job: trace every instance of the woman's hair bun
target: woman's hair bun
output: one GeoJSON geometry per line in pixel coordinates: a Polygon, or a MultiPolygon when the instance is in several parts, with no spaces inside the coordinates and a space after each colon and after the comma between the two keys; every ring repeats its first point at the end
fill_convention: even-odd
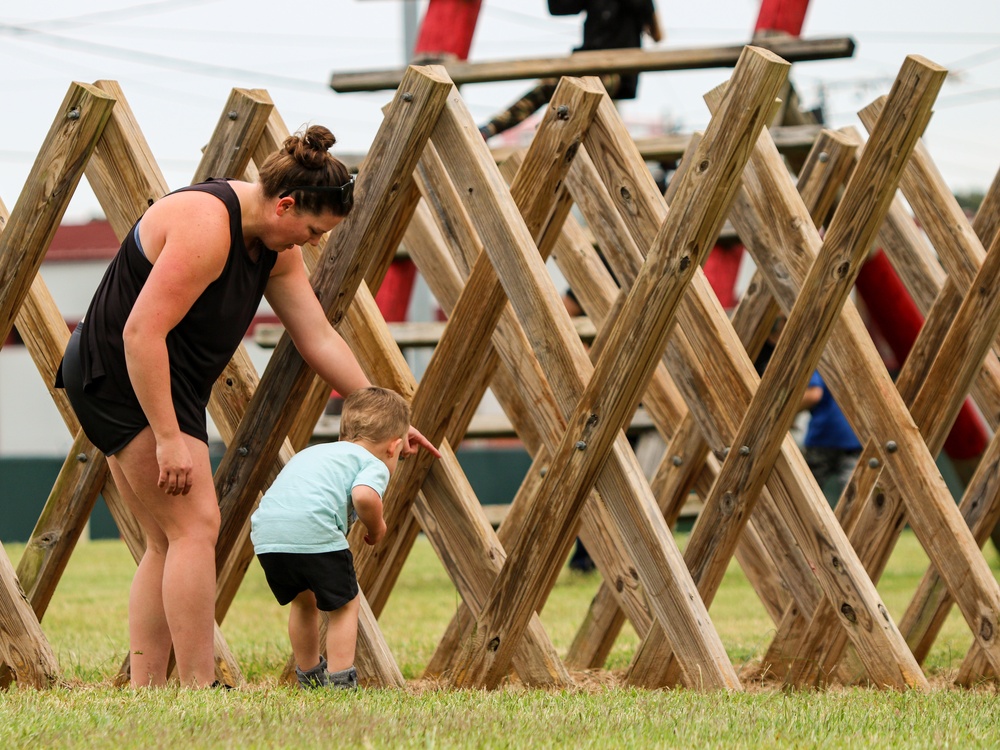
{"type": "Polygon", "coordinates": [[[327,152],[336,142],[336,138],[329,129],[321,125],[311,125],[303,132],[288,137],[283,144],[283,150],[304,166],[315,169],[321,167],[327,158],[327,152]]]}

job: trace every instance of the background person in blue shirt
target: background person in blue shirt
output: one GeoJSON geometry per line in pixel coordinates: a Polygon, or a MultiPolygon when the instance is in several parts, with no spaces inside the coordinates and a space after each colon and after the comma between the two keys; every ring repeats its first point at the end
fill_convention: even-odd
{"type": "Polygon", "coordinates": [[[836,502],[850,478],[861,452],[862,447],[845,417],[817,371],[813,373],[803,397],[802,408],[811,412],[803,444],[804,457],[817,482],[832,503],[836,502]]]}
{"type": "Polygon", "coordinates": [[[409,429],[410,411],[407,402],[396,392],[374,386],[353,391],[344,401],[338,442],[313,445],[297,453],[280,472],[251,517],[251,539],[271,590],[281,606],[291,603],[288,628],[299,684],[304,688],[325,687],[356,688],[357,676],[354,665],[360,604],[359,591],[347,536],[354,513],[367,529],[364,542],[375,546],[386,534],[382,498],[391,473],[395,470],[409,429]],[[319,632],[321,610],[328,615],[326,658],[321,655],[319,632]]]}

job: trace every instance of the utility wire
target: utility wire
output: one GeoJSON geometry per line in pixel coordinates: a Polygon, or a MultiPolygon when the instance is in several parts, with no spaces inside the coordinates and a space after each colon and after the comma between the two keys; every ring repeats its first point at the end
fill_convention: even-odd
{"type": "Polygon", "coordinates": [[[72,38],[11,24],[0,23],[0,34],[12,37],[18,40],[83,51],[95,55],[140,62],[152,66],[207,76],[239,76],[250,77],[256,82],[268,82],[289,88],[317,93],[328,89],[327,81],[312,81],[211,63],[183,59],[72,38]]]}
{"type": "Polygon", "coordinates": [[[125,18],[141,17],[166,11],[172,11],[190,5],[202,6],[219,0],[158,0],[153,2],[139,4],[118,9],[99,11],[61,18],[42,20],[22,23],[21,25],[34,29],[51,28],[72,28],[99,23],[105,20],[119,21],[125,18]]]}

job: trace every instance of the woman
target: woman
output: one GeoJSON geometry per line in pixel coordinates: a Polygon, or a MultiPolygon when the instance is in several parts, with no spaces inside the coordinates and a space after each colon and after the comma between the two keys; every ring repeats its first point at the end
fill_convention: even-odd
{"type": "MultiPolygon", "coordinates": [[[[309,365],[342,395],[370,385],[351,350],[328,322],[307,278],[300,245],[316,242],[343,220],[353,206],[353,181],[344,165],[327,152],[336,140],[327,128],[316,125],[291,138],[260,167],[258,183],[212,180],[171,193],[152,205],[129,233],[107,271],[84,318],[72,336],[56,381],[64,387],[89,439],[106,454],[117,487],[145,533],[146,549],[132,584],[129,603],[129,627],[132,686],[165,685],[172,644],[182,685],[197,687],[212,685],[214,678],[213,632],[216,578],[215,549],[221,519],[208,454],[205,408],[215,381],[240,343],[264,295],[309,365]]],[[[419,432],[411,428],[404,453],[421,445],[439,455],[419,432]]]]}

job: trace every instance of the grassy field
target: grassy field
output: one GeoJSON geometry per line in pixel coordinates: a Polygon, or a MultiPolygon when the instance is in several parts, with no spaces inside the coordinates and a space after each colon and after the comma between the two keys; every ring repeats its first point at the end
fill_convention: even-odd
{"type": "MultiPolygon", "coordinates": [[[[106,541],[81,545],[75,553],[42,624],[62,668],[65,686],[42,692],[16,687],[0,696],[0,748],[59,747],[357,747],[838,747],[844,744],[887,747],[995,747],[1000,741],[1000,700],[991,686],[966,691],[950,687],[950,679],[970,646],[971,636],[959,614],[953,611],[924,667],[935,688],[928,694],[852,688],[791,692],[748,682],[746,693],[700,693],[684,690],[640,691],[621,686],[621,672],[628,664],[639,641],[626,625],[604,672],[580,676],[581,687],[554,693],[511,686],[492,692],[445,690],[419,677],[460,600],[425,538],[420,536],[379,624],[409,684],[406,690],[364,690],[353,694],[302,692],[277,684],[287,654],[286,611],[273,602],[257,564],[252,565],[222,630],[245,672],[247,686],[239,691],[121,690],[111,686],[127,645],[126,602],[134,565],[122,543],[106,541]]],[[[712,607],[711,616],[737,670],[754,666],[773,636],[773,626],[735,563],[730,569],[712,607]]],[[[566,570],[562,574],[540,617],[558,650],[565,653],[600,579],[566,570]]],[[[912,534],[906,531],[878,588],[893,617],[899,617],[928,562],[912,534]]],[[[8,544],[5,549],[16,565],[22,547],[8,544]]],[[[999,568],[996,552],[988,545],[986,555],[995,570],[999,568]]]]}

